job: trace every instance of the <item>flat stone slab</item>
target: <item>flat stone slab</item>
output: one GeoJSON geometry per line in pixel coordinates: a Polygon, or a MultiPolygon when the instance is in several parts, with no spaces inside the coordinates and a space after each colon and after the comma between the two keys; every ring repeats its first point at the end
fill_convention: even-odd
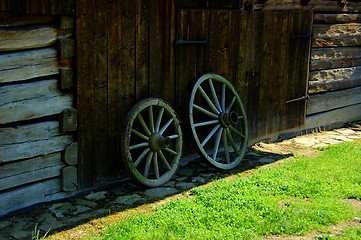
{"type": "Polygon", "coordinates": [[[85,196],[86,199],[91,200],[101,200],[106,198],[106,196],[105,196],[107,192],[105,191],[100,191],[102,192],[97,192],[91,193],[85,196]]]}
{"type": "Polygon", "coordinates": [[[121,196],[117,198],[116,198],[115,202],[119,204],[130,205],[131,205],[138,201],[144,200],[145,199],[137,194],[132,194],[134,195],[121,196]]]}
{"type": "Polygon", "coordinates": [[[182,182],[177,184],[176,183],[176,187],[178,187],[182,189],[190,189],[197,186],[197,184],[190,182],[182,182]]]}
{"type": "Polygon", "coordinates": [[[171,187],[161,187],[157,188],[154,188],[146,190],[145,193],[147,196],[159,198],[165,197],[173,194],[177,193],[177,190],[175,188],[171,187]]]}

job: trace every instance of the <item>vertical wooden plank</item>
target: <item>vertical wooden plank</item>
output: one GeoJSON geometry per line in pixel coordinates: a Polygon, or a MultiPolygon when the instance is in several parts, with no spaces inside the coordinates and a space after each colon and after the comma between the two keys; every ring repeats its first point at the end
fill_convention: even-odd
{"type": "Polygon", "coordinates": [[[121,127],[129,111],[135,104],[135,40],[136,30],[136,2],[132,0],[118,0],[109,2],[108,45],[108,58],[109,56],[108,66],[108,148],[109,159],[108,163],[109,179],[113,179],[119,176],[121,167],[120,162],[120,142],[122,131],[121,127]]]}
{"type": "Polygon", "coordinates": [[[242,12],[239,19],[240,36],[238,60],[237,67],[237,81],[235,84],[238,90],[244,105],[248,117],[249,133],[250,140],[258,135],[259,116],[258,111],[259,107],[260,87],[260,74],[262,66],[260,63],[262,56],[262,52],[259,47],[262,46],[263,38],[263,12],[242,12]]]}
{"type": "MultiPolygon", "coordinates": [[[[290,55],[289,59],[294,61],[289,66],[289,73],[290,79],[295,79],[289,87],[288,90],[287,100],[290,100],[304,96],[307,94],[310,56],[311,41],[311,37],[301,38],[297,38],[293,37],[290,42],[290,55]]],[[[286,104],[286,114],[288,117],[287,124],[284,129],[299,127],[304,125],[306,114],[306,100],[302,100],[286,104]]],[[[312,25],[313,13],[310,11],[301,11],[293,14],[293,22],[291,32],[292,36],[303,35],[312,32],[312,25]]]]}
{"type": "Polygon", "coordinates": [[[136,102],[137,102],[145,98],[149,97],[149,58],[150,60],[149,47],[150,42],[149,33],[150,17],[149,14],[149,0],[137,0],[136,3],[137,4],[136,9],[136,44],[135,43],[136,50],[135,57],[136,61],[135,86],[136,102]]]}
{"type": "Polygon", "coordinates": [[[174,51],[173,47],[174,39],[174,1],[162,0],[150,0],[150,10],[149,14],[150,20],[150,62],[149,87],[150,97],[161,97],[172,105],[174,102],[174,91],[175,87],[174,82],[174,51]]]}
{"type": "Polygon", "coordinates": [[[92,30],[93,24],[91,12],[92,12],[92,5],[86,0],[76,0],[77,9],[76,28],[76,36],[77,46],[76,50],[77,56],[77,97],[78,119],[78,138],[79,150],[78,177],[80,190],[82,188],[91,187],[93,184],[93,168],[94,164],[93,159],[93,117],[92,113],[93,95],[93,51],[94,47],[92,43],[93,34],[92,30]]]}
{"type": "Polygon", "coordinates": [[[93,23],[93,47],[94,51],[92,56],[93,60],[93,79],[92,77],[93,85],[93,104],[92,108],[93,112],[93,139],[92,139],[94,146],[93,156],[94,160],[95,180],[96,184],[104,183],[107,181],[106,177],[108,173],[108,169],[110,168],[108,160],[108,151],[107,147],[108,141],[108,133],[107,129],[108,121],[107,107],[108,101],[107,102],[108,89],[107,68],[108,64],[107,33],[107,4],[105,4],[100,0],[94,0],[93,3],[92,13],[93,23]]]}

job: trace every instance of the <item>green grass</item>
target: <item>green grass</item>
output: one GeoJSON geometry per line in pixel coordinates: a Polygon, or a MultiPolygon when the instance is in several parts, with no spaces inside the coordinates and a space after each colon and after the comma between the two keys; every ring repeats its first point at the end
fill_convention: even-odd
{"type": "MultiPolygon", "coordinates": [[[[323,154],[318,157],[312,158],[294,157],[281,164],[261,168],[257,170],[249,177],[238,176],[231,180],[217,180],[208,187],[200,187],[192,190],[192,197],[174,201],[158,207],[154,213],[131,217],[107,228],[99,239],[256,239],[263,236],[276,235],[304,235],[314,230],[325,231],[330,224],[336,224],[342,220],[348,220],[361,215],[355,208],[341,201],[341,199],[361,199],[361,144],[356,142],[349,142],[323,149],[323,154]]],[[[359,227],[345,232],[351,236],[360,238],[361,231],[359,227]]]]}

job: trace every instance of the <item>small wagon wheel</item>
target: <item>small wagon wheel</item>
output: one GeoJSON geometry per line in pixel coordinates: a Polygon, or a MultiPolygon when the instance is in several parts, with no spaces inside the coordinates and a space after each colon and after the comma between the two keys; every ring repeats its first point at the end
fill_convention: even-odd
{"type": "Polygon", "coordinates": [[[125,125],[124,135],[122,139],[122,147],[123,161],[126,168],[134,179],[143,184],[150,187],[155,187],[163,185],[170,180],[178,168],[182,150],[182,132],[179,120],[175,112],[169,104],[162,100],[150,98],[151,99],[145,99],[136,104],[129,113],[125,125]]]}
{"type": "Polygon", "coordinates": [[[194,138],[202,156],[206,158],[211,164],[220,169],[231,169],[236,167],[241,161],[246,151],[248,140],[248,127],[246,115],[240,98],[232,84],[220,75],[209,73],[200,77],[193,88],[189,106],[189,110],[190,124],[194,138]]]}

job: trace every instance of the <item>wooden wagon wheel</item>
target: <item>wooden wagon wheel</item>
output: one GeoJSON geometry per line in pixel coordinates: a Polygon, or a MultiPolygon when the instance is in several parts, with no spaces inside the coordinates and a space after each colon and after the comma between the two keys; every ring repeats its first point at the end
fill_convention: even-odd
{"type": "Polygon", "coordinates": [[[189,106],[189,110],[190,124],[194,138],[202,156],[206,158],[211,164],[218,168],[227,170],[235,167],[241,162],[246,150],[248,142],[248,127],[246,115],[240,98],[232,84],[220,75],[209,73],[200,77],[193,88],[189,106]]]}
{"type": "Polygon", "coordinates": [[[122,139],[122,147],[123,161],[126,168],[135,180],[149,187],[155,187],[163,185],[170,180],[178,168],[182,150],[182,132],[179,119],[170,105],[161,99],[149,98],[151,99],[145,99],[136,104],[129,113],[125,126],[124,135],[122,139]]]}

